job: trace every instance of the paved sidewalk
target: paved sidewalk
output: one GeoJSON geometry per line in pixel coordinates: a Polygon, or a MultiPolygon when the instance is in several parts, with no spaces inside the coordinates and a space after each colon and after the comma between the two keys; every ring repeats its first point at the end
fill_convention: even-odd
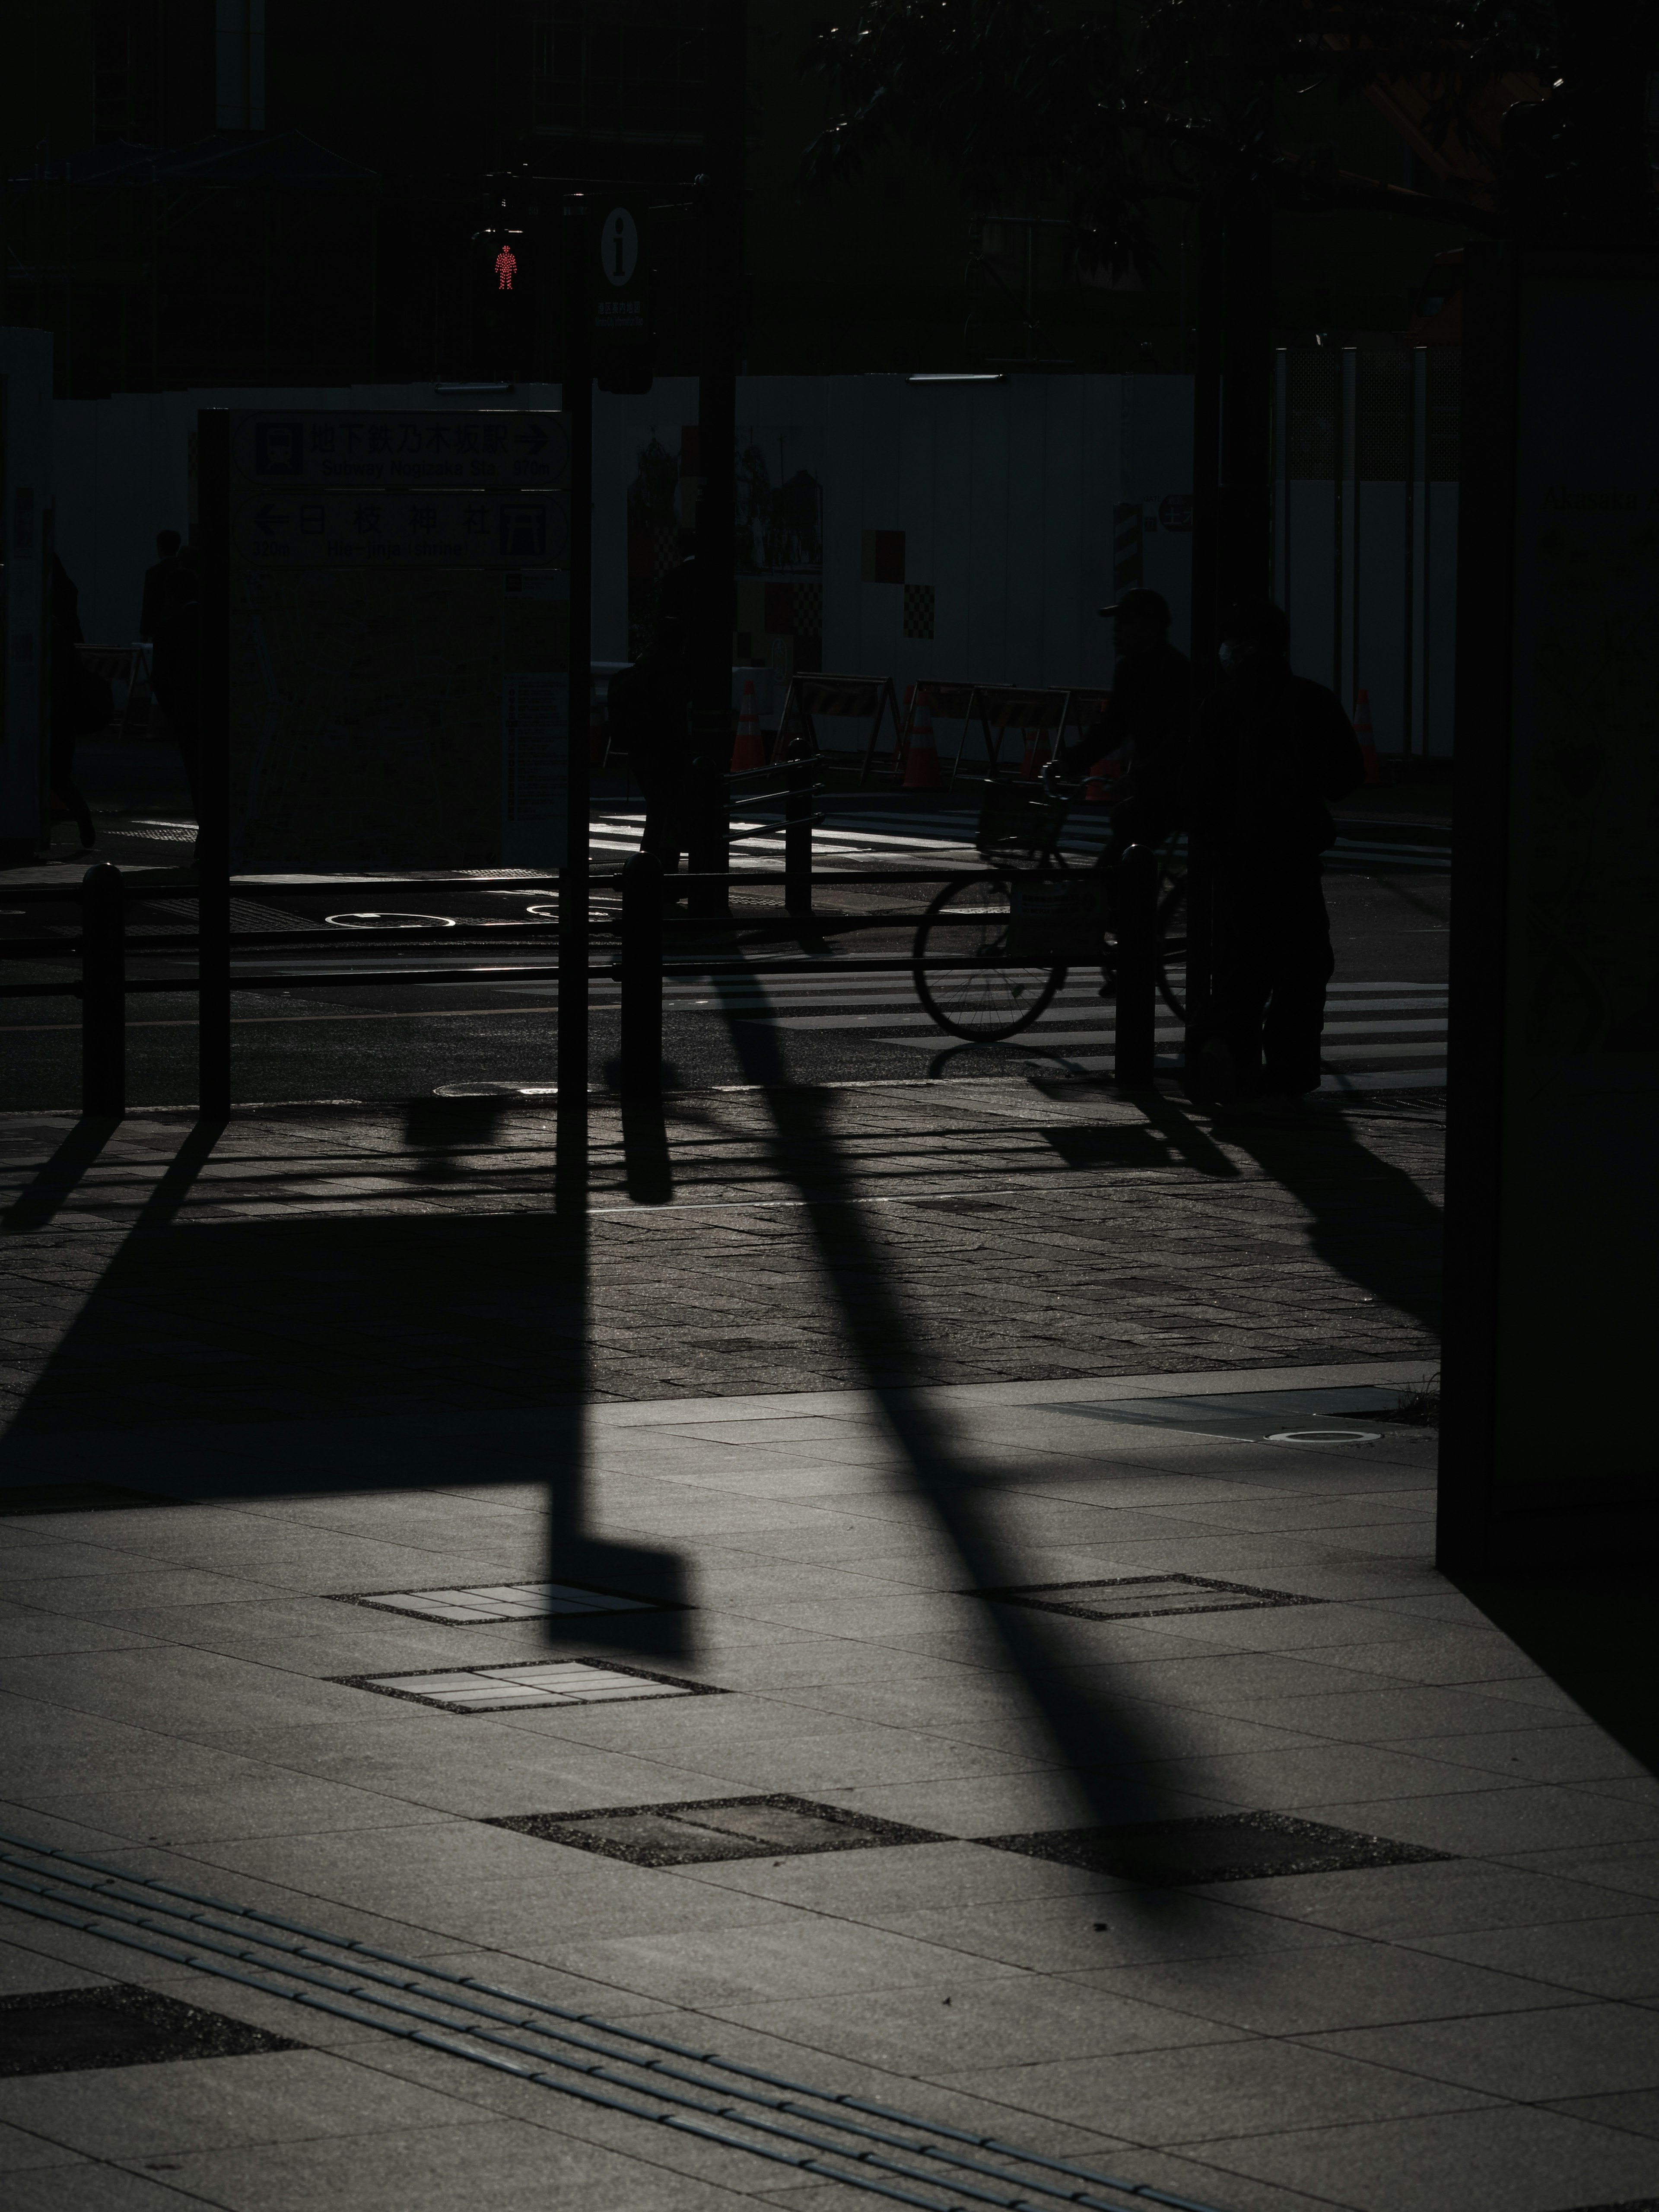
{"type": "MultiPolygon", "coordinates": [[[[7,1547],[7,1830],[360,1942],[580,2014],[1238,2212],[1336,2204],[1375,2212],[1548,2212],[1645,2199],[1659,2189],[1658,1798],[1638,1765],[1427,1560],[1431,1437],[1383,1426],[1373,1443],[1267,1443],[1268,1429],[1318,1420],[1291,1391],[1414,1381],[1407,1362],[1159,1377],[616,1404],[592,1413],[586,1455],[592,1527],[617,1569],[672,1555],[688,1611],[465,1625],[338,1598],[539,1581],[549,1572],[547,1485],[512,1476],[458,1488],[328,1488],[11,1521],[7,1547]],[[627,1688],[718,1692],[457,1712],[362,1685],[390,1675],[415,1694],[549,1658],[593,1661],[627,1688]],[[1253,1814],[1246,1827],[1176,1831],[1158,1881],[1126,1880],[1125,1841],[1079,1830],[1253,1814]],[[1091,1619],[972,1595],[975,1588],[1061,1583],[1129,1617],[1091,1619]],[[548,1815],[651,1812],[547,1835],[548,1815]]],[[[159,2212],[184,2203],[253,2208],[852,2206],[859,2192],[401,2040],[357,2002],[344,2020],[182,1965],[210,1936],[156,1912],[173,1893],[125,1893],[175,1941],[162,1957],[11,1911],[0,1920],[11,1998],[126,1984],[214,2014],[200,2055],[0,2083],[9,2203],[21,2212],[159,2212]],[[236,2056],[235,2022],[284,2039],[236,2056]]],[[[3,1872],[39,1905],[54,1864],[12,1850],[3,1872]]],[[[581,1580],[587,1558],[555,1543],[551,1571],[581,1580]]],[[[961,2205],[947,2175],[910,2201],[961,2205]]]]}
{"type": "Polygon", "coordinates": [[[587,1242],[591,1291],[577,1313],[556,1277],[573,1214],[556,1206],[553,1112],[507,1098],[431,1099],[401,1109],[264,1109],[204,1131],[186,1115],[136,1115],[112,1133],[46,1115],[0,1121],[1,1297],[18,1318],[5,1385],[22,1435],[155,1425],[506,1411],[586,1388],[600,1399],[859,1385],[872,1376],[926,1383],[1378,1358],[1433,1358],[1438,1310],[1440,1114],[1418,1102],[1310,1109],[1304,1125],[1211,1125],[1171,1098],[1135,1105],[1091,1083],[1006,1079],[676,1093],[659,1115],[595,1104],[587,1242]]]}
{"type": "Polygon", "coordinates": [[[1451,1586],[1431,1568],[1432,1433],[1387,1418],[1435,1366],[1437,1120],[1407,1103],[1233,1127],[1080,1085],[1007,1081],[679,1094],[659,1116],[596,1107],[588,1177],[538,1109],[496,1099],[240,1114],[222,1130],[160,1114],[102,1128],[32,1115],[5,1123],[11,1419],[0,1446],[4,1832],[0,1857],[0,2159],[18,2212],[442,2212],[857,2206],[873,2181],[922,2206],[1126,2201],[1121,2190],[970,2142],[983,2137],[1225,2212],[1576,2212],[1659,2197],[1659,1802],[1621,1686],[1641,1679],[1646,1624],[1601,1673],[1582,1662],[1603,1613],[1451,1586]]]}

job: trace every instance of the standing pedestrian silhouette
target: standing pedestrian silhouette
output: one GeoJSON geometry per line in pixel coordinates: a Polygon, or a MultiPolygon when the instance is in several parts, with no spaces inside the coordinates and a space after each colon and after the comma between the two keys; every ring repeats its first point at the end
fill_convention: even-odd
{"type": "Polygon", "coordinates": [[[1334,693],[1291,670],[1289,622],[1279,606],[1265,600],[1231,609],[1223,628],[1222,679],[1199,712],[1194,737],[1190,803],[1193,833],[1208,852],[1214,886],[1212,998],[1189,1079],[1194,1098],[1222,1109],[1250,1100],[1286,1102],[1320,1089],[1323,1005],[1334,961],[1322,881],[1322,856],[1335,839],[1328,803],[1364,781],[1364,763],[1352,725],[1334,693]]]}

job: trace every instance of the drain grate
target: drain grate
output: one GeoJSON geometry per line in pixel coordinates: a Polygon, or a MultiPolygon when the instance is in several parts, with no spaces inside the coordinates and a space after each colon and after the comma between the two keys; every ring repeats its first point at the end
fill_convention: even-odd
{"type": "Polygon", "coordinates": [[[434,1669],[393,1675],[331,1678],[343,1684],[461,1713],[503,1711],[534,1706],[558,1706],[676,1696],[722,1694],[713,1686],[613,1663],[563,1661],[456,1670],[434,1669]]]}
{"type": "Polygon", "coordinates": [[[0,1996],[0,2076],[18,2076],[293,2050],[304,2047],[290,2040],[136,1985],[114,1984],[0,1996]]]}
{"type": "Polygon", "coordinates": [[[781,1794],[769,1796],[498,1818],[486,1824],[643,1866],[659,1867],[955,1840],[940,1834],[781,1794]]]}
{"type": "Polygon", "coordinates": [[[987,1589],[968,1593],[985,1599],[1096,1620],[1325,1603],[1323,1599],[1180,1573],[1108,1578],[1051,1584],[987,1589]]]}
{"type": "Polygon", "coordinates": [[[12,1486],[0,1491],[0,1514],[7,1516],[63,1512],[120,1510],[175,1504],[183,1501],[99,1483],[60,1483],[12,1486]]]}
{"type": "Polygon", "coordinates": [[[547,1617],[679,1609],[661,1602],[549,1583],[535,1583],[411,1591],[343,1594],[337,1601],[434,1620],[468,1625],[547,1617]]]}
{"type": "Polygon", "coordinates": [[[1186,1886],[1440,1861],[1455,1855],[1269,1812],[1258,1812],[978,1838],[988,1846],[1158,1886],[1186,1886]]]}
{"type": "Polygon", "coordinates": [[[1201,1395],[1186,1397],[1049,1401],[1036,1410],[1138,1429],[1162,1430],[1229,1438],[1239,1442],[1280,1440],[1294,1425],[1299,1441],[1326,1441],[1333,1443],[1380,1441],[1381,1432],[1370,1424],[1389,1419],[1406,1392],[1369,1385],[1346,1389],[1324,1387],[1297,1390],[1201,1395]],[[1355,1416],[1368,1425],[1356,1429],[1355,1416]]]}

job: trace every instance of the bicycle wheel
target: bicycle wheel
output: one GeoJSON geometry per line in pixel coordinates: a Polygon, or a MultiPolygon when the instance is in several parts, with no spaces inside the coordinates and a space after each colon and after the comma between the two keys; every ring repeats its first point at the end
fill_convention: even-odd
{"type": "Polygon", "coordinates": [[[1166,877],[1160,896],[1157,920],[1157,972],[1158,993],[1171,1012],[1179,1019],[1186,1019],[1187,880],[1184,876],[1166,877]]]}
{"type": "Polygon", "coordinates": [[[1038,958],[1014,964],[1007,957],[1014,915],[1013,885],[1007,876],[987,875],[945,886],[931,902],[919,926],[914,948],[915,986],[923,1008],[942,1030],[970,1041],[988,1043],[1012,1036],[1036,1020],[1051,1001],[1066,977],[1064,963],[1038,958]],[[922,964],[929,957],[970,961],[972,966],[929,969],[922,964]]]}

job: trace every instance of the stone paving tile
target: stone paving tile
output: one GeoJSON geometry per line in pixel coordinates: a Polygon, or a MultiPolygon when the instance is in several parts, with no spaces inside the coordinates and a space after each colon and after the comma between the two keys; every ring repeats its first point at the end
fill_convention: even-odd
{"type": "Polygon", "coordinates": [[[487,2203],[493,2212],[543,2212],[550,2200],[601,2212],[737,2212],[747,2198],[670,2165],[599,2148],[548,2126],[495,2118],[444,2128],[380,2131],[352,2138],[192,2154],[177,2161],[178,2189],[234,2212],[334,2212],[348,2203],[357,2212],[419,2212],[460,2203],[487,2203]]]}
{"type": "MultiPolygon", "coordinates": [[[[1525,2102],[1540,2102],[1602,2092],[1651,2089],[1659,2077],[1659,2015],[1638,2007],[1607,2002],[1565,2001],[1539,2010],[1498,2014],[1468,2008],[1470,2017],[1414,2018],[1407,2025],[1382,2024],[1316,2033],[1310,2039],[1319,2047],[1525,2102]]],[[[1540,1984],[1533,1984],[1540,2000],[1549,1994],[1540,1984]]]]}
{"type": "Polygon", "coordinates": [[[1192,2151],[1224,2169],[1236,2168],[1273,2185],[1320,2192],[1357,2212],[1466,2212],[1472,2204],[1502,2204],[1505,2212],[1560,2212],[1560,2208],[1620,2205],[1650,2197],[1659,2184],[1659,2147],[1632,2136],[1552,2112],[1490,2106],[1480,2109],[1194,2142],[1192,2151]]]}
{"type": "Polygon", "coordinates": [[[377,2130],[432,2126],[471,2120],[470,2107],[440,2094],[407,2087],[337,2056],[302,2049],[250,2058],[221,2058],[0,2080],[0,2121],[37,2132],[79,2153],[137,2164],[152,2157],[242,2143],[264,2144],[359,2133],[367,2124],[377,2130]]]}
{"type": "MultiPolygon", "coordinates": [[[[819,1151],[863,1193],[891,1169],[916,1182],[1023,1178],[1009,1203],[969,1230],[940,1209],[867,1207],[853,1269],[875,1267],[901,1291],[918,1336],[906,1359],[919,1380],[1081,1372],[1282,1362],[1308,1351],[1327,1358],[1432,1353],[1438,1128],[1431,1119],[1380,1110],[1320,1117],[1304,1135],[1255,1149],[1225,1136],[1212,1149],[1237,1173],[1220,1180],[1182,1169],[1065,1169],[1027,1113],[1030,1087],[1014,1079],[967,1099],[961,1085],[856,1087],[817,1095],[791,1164],[810,1178],[819,1151]],[[1041,1315],[1041,1328],[964,1333],[955,1324],[963,1291],[994,1250],[1006,1310],[1041,1315]],[[1119,1315],[1117,1356],[1100,1341],[1093,1315],[1119,1315]],[[1157,1220],[1162,1255],[1156,1276],[1138,1262],[1157,1220]],[[1076,1295],[1056,1307],[1048,1287],[1059,1266],[1076,1295]],[[1033,1211],[1024,1191],[1066,1194],[1033,1211]],[[1170,1235],[1172,1206],[1187,1225],[1170,1235]]],[[[12,1239],[11,1267],[59,1283],[63,1313],[82,1302],[72,1372],[59,1360],[30,1400],[30,1425],[95,1425],[90,1391],[125,1425],[158,1414],[157,1358],[182,1327],[196,1338],[221,1401],[262,1389],[264,1312],[300,1279],[271,1249],[257,1286],[241,1260],[248,1237],[271,1224],[301,1264],[308,1220],[338,1212],[333,1285],[300,1326],[311,1373],[285,1377],[290,1412],[345,1370],[326,1351],[335,1311],[422,1398],[438,1376],[460,1381],[455,1342],[419,1325],[459,1245],[484,1236],[500,1248],[491,1284],[504,1290],[535,1250],[517,1225],[548,1203],[550,1116],[533,1109],[502,1116],[465,1174],[447,1181],[404,1153],[404,1116],[365,1109],[349,1114],[259,1112],[234,1116],[167,1233],[120,1261],[118,1232],[191,1125],[158,1115],[128,1121],[50,1224],[12,1239]],[[191,1288],[182,1262],[221,1260],[178,1239],[207,1220],[226,1231],[222,1261],[242,1287],[235,1306],[191,1288]],[[382,1295],[367,1308],[352,1292],[362,1268],[379,1268],[382,1295]],[[409,1247],[398,1202],[431,1224],[422,1249],[409,1247]],[[415,1261],[388,1298],[385,1260],[394,1247],[415,1261]],[[386,1172],[366,1186],[356,1165],[373,1156],[386,1172]],[[112,1334],[88,1327],[94,1310],[123,1324],[112,1334]]],[[[775,1386],[776,1345],[691,1350],[725,1264],[738,1266],[727,1306],[743,1328],[756,1315],[756,1271],[769,1277],[762,1312],[789,1315],[805,1378],[817,1387],[860,1380],[821,1271],[811,1224],[784,1210],[712,1216],[692,1209],[681,1219],[596,1214],[594,1305],[600,1395],[649,1397],[709,1387],[724,1393],[775,1386]]],[[[772,1114],[756,1093],[726,1093],[667,1105],[669,1146],[683,1154],[678,1196],[699,1197],[710,1174],[740,1169],[751,1191],[778,1177],[772,1114]]],[[[25,1116],[0,1126],[18,1188],[68,1131],[56,1116],[25,1116]]],[[[620,1200],[620,1130],[612,1109],[594,1112],[595,1205],[620,1200]]],[[[1087,1112],[1103,1123],[1141,1121],[1107,1093],[1084,1091],[1087,1112]]],[[[511,1343],[523,1342],[533,1296],[497,1306],[511,1343]]]]}
{"type": "MultiPolygon", "coordinates": [[[[1404,2038],[1428,2035],[1426,2023],[1473,2014],[1492,2016],[1482,2023],[1495,2029],[1502,2014],[1522,2014],[1522,2039],[1540,2025],[1535,2016],[1543,2005],[1576,2006],[1571,1995],[1528,1978],[1369,1941],[1340,1940],[1320,1947],[1157,1963],[1153,1966],[1097,1967],[1078,1978],[1103,1991],[1141,1996],[1155,1987],[1161,2002],[1261,2035],[1315,2036],[1340,2024],[1359,2035],[1324,2036],[1323,2045],[1403,2065],[1404,2038]],[[1384,2034],[1373,2050],[1363,2035],[1371,2022],[1410,2022],[1391,2044],[1384,2034]]],[[[1493,2080],[1465,2083],[1503,2094],[1506,2085],[1493,2080]]],[[[1419,2070],[1438,2072],[1425,2060],[1419,2070]]],[[[1553,2024],[1540,2023],[1547,2036],[1553,2024]]]]}
{"type": "Polygon", "coordinates": [[[167,2172],[145,2176],[89,2160],[78,2160],[75,2164],[45,2171],[34,2170],[9,2176],[7,2191],[8,2212],[182,2212],[202,2199],[194,2191],[169,2185],[179,2169],[174,2161],[167,2161],[167,2172]]]}
{"type": "MultiPolygon", "coordinates": [[[[1017,2139],[1106,2145],[1139,2177],[1237,2212],[1378,2203],[1373,2172],[1394,2175],[1389,2212],[1413,2212],[1437,2142],[1533,2212],[1633,2197],[1651,2084],[1649,1898],[1659,1895],[1659,1808],[1622,1752],[1427,1564],[1428,1437],[1306,1451],[1085,1419],[1066,1397],[1243,1389],[1242,1364],[1407,1380],[1431,1366],[1434,1129],[1418,1117],[1358,1115],[1279,1150],[1222,1139],[1200,1194],[1188,1169],[1057,1169],[1048,1127],[1139,1119],[1098,1091],[1048,1101],[1010,1081],[945,1100],[910,1085],[783,1103],[735,1093],[668,1115],[680,1196],[757,1195],[811,1170],[847,1197],[889,1194],[893,1178],[1011,1181],[993,1216],[921,1206],[593,1216],[594,1405],[580,1420],[549,1402],[569,1380],[548,1286],[549,1117],[508,1114],[499,1146],[412,1162],[396,1115],[239,1117],[166,1234],[127,1240],[127,1223],[183,1133],[141,1116],[48,1226],[8,1241],[12,1289],[40,1300],[11,1378],[33,1394],[0,1460],[99,1480],[114,1437],[149,1466],[189,1464],[223,1503],[9,1524],[9,1625],[105,1638],[15,1652],[9,1753],[31,1832],[588,2009],[927,2111],[990,2112],[1017,2139]],[[1086,1825],[1145,1806],[1180,1814],[1290,1802],[1316,1819],[1458,1852],[1451,1861],[1157,1893],[970,1841],[650,1870],[509,1834],[476,1818],[787,1790],[962,1838],[1086,1825]],[[674,1559],[693,1601],[676,1668],[726,1697],[470,1718],[386,1710],[329,1675],[542,1656],[540,1628],[461,1632],[328,1602],[333,1592],[544,1578],[549,1471],[571,1517],[578,1431],[592,1557],[674,1559]],[[1285,1611],[1109,1623],[995,1616],[970,1588],[1142,1571],[1214,1573],[1325,1600],[1285,1611]],[[887,1372],[857,1313],[877,1297],[905,1318],[891,1379],[938,1387],[892,1411],[837,1387],[887,1372]],[[963,1329],[994,1273],[1000,1328],[963,1329]]],[[[307,2065],[369,2073],[465,2109],[460,2122],[279,2142],[280,2129],[183,2150],[167,2172],[64,2165],[74,2189],[162,2190],[161,2203],[432,2208],[557,2198],[575,2207],[824,2202],[849,2193],[574,2107],[321,2015],[301,2015],[307,2065]]],[[[0,1972],[43,1988],[111,1973],[295,2033],[283,2000],[0,1910],[0,1972]]],[[[626,1204],[617,1129],[597,1115],[599,1204],[626,1204]]]]}
{"type": "MultiPolygon", "coordinates": [[[[1132,2141],[1191,2147],[1222,2134],[1261,2133],[1287,2126],[1401,2119],[1407,2116],[1496,2106],[1486,2094],[1437,2082],[1404,2071],[1287,2040],[1232,2036],[1218,2043],[1178,2043],[1092,2055],[1078,2044],[1062,2056],[1012,2043],[1020,2058],[1011,2065],[999,2053],[943,2075],[946,2084],[1036,2113],[1050,2112],[1120,2133],[1132,2141]]],[[[1318,2189],[1317,2176],[1299,2185],[1318,2189]]]]}

